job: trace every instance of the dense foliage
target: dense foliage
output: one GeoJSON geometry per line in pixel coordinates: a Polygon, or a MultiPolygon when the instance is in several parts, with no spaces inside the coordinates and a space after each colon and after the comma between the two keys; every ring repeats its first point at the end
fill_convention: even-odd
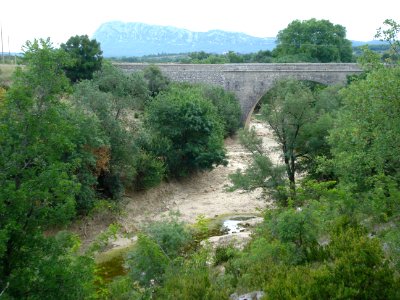
{"type": "MultiPolygon", "coordinates": [[[[262,291],[264,299],[400,299],[400,293],[400,174],[399,156],[400,142],[400,68],[392,55],[387,66],[366,50],[361,60],[366,74],[353,78],[344,87],[324,87],[290,80],[278,81],[261,105],[260,119],[269,125],[279,145],[282,163],[277,165],[272,163],[254,130],[242,131],[239,138],[253,158],[249,168],[232,175],[233,189],[253,190],[262,187],[266,198],[272,201],[272,208],[263,212],[264,220],[255,230],[250,242],[242,251],[230,246],[212,249],[199,243],[210,232],[209,223],[203,216],[192,226],[187,226],[176,217],[155,222],[141,228],[136,245],[129,251],[126,261],[127,273],[107,284],[96,278],[93,253],[79,253],[79,238],[61,229],[78,215],[89,213],[101,197],[119,199],[125,188],[145,189],[158,184],[165,176],[178,177],[226,163],[222,137],[233,133],[238,125],[238,106],[231,94],[226,94],[219,88],[185,84],[170,84],[153,66],[148,72],[129,75],[106,63],[94,74],[92,80],[83,80],[73,86],[64,73],[66,66],[73,66],[73,59],[62,49],[54,49],[49,40],[36,40],[25,45],[23,69],[17,68],[11,87],[0,91],[0,298],[10,299],[230,299],[232,294],[262,291]]],[[[392,27],[378,32],[386,39],[393,39],[397,22],[384,23],[392,27]]]]}
{"type": "MultiPolygon", "coordinates": [[[[0,90],[0,231],[0,296],[9,299],[84,299],[96,296],[93,250],[85,254],[79,254],[80,239],[61,230],[78,216],[86,215],[104,203],[101,199],[119,200],[126,189],[147,189],[160,183],[166,175],[178,177],[199,170],[204,170],[225,162],[225,151],[223,145],[223,135],[224,129],[233,133],[239,121],[238,113],[236,123],[227,112],[225,117],[234,125],[227,125],[221,121],[213,102],[217,103],[219,96],[230,101],[237,101],[229,95],[206,87],[170,87],[169,82],[154,65],[143,73],[126,74],[109,63],[103,63],[100,69],[91,69],[90,81],[82,77],[73,86],[65,71],[80,72],[75,57],[64,47],[56,50],[48,39],[27,42],[24,49],[24,68],[17,68],[11,86],[0,90]],[[165,158],[160,153],[165,141],[174,152],[165,151],[165,158]],[[210,92],[210,99],[202,97],[206,90],[210,92]],[[179,120],[177,124],[166,125],[169,120],[179,120]],[[146,107],[147,115],[144,128],[143,114],[146,107]],[[180,139],[179,130],[187,139],[180,139]]],[[[189,235],[185,230],[179,232],[180,224],[168,226],[148,227],[148,234],[164,247],[168,258],[178,255],[176,245],[185,245],[189,235]],[[169,230],[177,233],[169,236],[169,230]]],[[[138,242],[152,249],[156,259],[158,246],[151,248],[152,242],[144,236],[138,242]]]]}
{"type": "Polygon", "coordinates": [[[96,147],[106,144],[106,139],[95,131],[89,133],[86,129],[96,127],[96,120],[87,117],[60,101],[61,95],[70,89],[68,80],[63,73],[63,65],[68,63],[64,52],[54,49],[48,40],[36,40],[31,43],[27,43],[25,49],[25,70],[19,69],[15,75],[14,83],[7,93],[0,114],[0,186],[0,261],[0,289],[12,298],[50,299],[58,296],[61,288],[63,293],[71,298],[84,296],[92,290],[91,286],[93,262],[88,258],[73,255],[77,248],[73,238],[63,234],[46,238],[43,234],[43,230],[65,224],[76,215],[76,197],[92,197],[84,192],[92,183],[91,168],[95,159],[92,153],[87,151],[86,146],[96,147]],[[76,174],[85,174],[85,180],[76,174]]]}
{"type": "Polygon", "coordinates": [[[84,35],[80,36],[77,35],[70,38],[65,44],[61,44],[61,49],[68,53],[73,60],[71,65],[64,67],[67,77],[73,82],[75,82],[86,79],[92,79],[93,73],[101,68],[103,58],[101,49],[99,43],[95,40],[90,40],[88,36],[84,35]]]}
{"type": "Polygon", "coordinates": [[[290,59],[290,57],[298,57],[299,61],[316,62],[351,62],[352,58],[352,53],[351,42],[345,38],[346,32],[345,28],[340,25],[335,25],[326,20],[321,20],[312,19],[303,21],[296,20],[291,22],[287,27],[279,32],[277,38],[277,46],[274,50],[281,59],[281,60],[290,59]]]}
{"type": "Polygon", "coordinates": [[[338,124],[332,131],[329,142],[333,145],[334,162],[336,170],[342,181],[353,186],[357,190],[367,190],[371,185],[371,178],[383,174],[394,178],[398,182],[399,171],[398,150],[400,131],[399,107],[400,101],[400,72],[399,68],[391,68],[387,69],[379,69],[370,73],[365,80],[356,81],[343,92],[344,106],[338,118],[338,124]]]}
{"type": "Polygon", "coordinates": [[[144,72],[144,76],[148,83],[148,88],[150,92],[152,97],[153,97],[157,96],[160,92],[166,90],[170,82],[168,78],[162,74],[161,70],[156,66],[155,65],[151,65],[145,69],[144,72]]]}
{"type": "Polygon", "coordinates": [[[190,88],[181,88],[177,85],[169,88],[167,92],[159,94],[148,106],[146,112],[146,125],[157,138],[153,140],[152,150],[157,156],[162,157],[166,164],[169,176],[174,176],[179,177],[186,176],[192,172],[211,169],[216,165],[225,164],[225,151],[223,145],[223,127],[216,110],[212,103],[190,88]]]}

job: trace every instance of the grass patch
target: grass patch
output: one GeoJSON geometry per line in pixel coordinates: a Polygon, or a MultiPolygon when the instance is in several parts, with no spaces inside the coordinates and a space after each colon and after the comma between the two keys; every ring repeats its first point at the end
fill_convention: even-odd
{"type": "Polygon", "coordinates": [[[17,65],[5,64],[0,64],[0,85],[5,85],[9,86],[10,85],[12,80],[12,76],[14,72],[17,67],[17,65]]]}

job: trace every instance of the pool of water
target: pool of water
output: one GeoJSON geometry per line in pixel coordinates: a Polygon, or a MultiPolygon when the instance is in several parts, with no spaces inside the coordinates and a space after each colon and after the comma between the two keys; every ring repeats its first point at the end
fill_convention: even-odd
{"type": "Polygon", "coordinates": [[[231,234],[241,232],[245,230],[247,228],[241,224],[244,221],[255,218],[254,216],[235,216],[237,217],[232,217],[228,219],[225,220],[222,225],[222,232],[225,234],[231,234]]]}
{"type": "Polygon", "coordinates": [[[125,259],[127,252],[132,248],[127,246],[126,248],[115,249],[101,254],[97,259],[96,264],[96,274],[101,278],[104,283],[108,283],[112,281],[115,277],[120,276],[126,275],[128,272],[125,266],[125,259]]]}

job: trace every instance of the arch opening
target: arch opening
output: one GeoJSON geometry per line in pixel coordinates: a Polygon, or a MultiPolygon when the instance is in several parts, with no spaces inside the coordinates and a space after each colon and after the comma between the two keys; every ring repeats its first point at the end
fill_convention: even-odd
{"type": "Polygon", "coordinates": [[[276,87],[276,83],[279,81],[284,80],[293,79],[301,82],[310,89],[313,94],[319,91],[324,89],[330,85],[325,83],[325,82],[313,80],[305,80],[293,78],[280,78],[273,83],[272,86],[267,89],[256,98],[257,99],[250,109],[246,117],[245,118],[244,127],[247,129],[253,116],[253,115],[259,113],[261,108],[262,104],[268,102],[268,100],[272,93],[276,87]]]}

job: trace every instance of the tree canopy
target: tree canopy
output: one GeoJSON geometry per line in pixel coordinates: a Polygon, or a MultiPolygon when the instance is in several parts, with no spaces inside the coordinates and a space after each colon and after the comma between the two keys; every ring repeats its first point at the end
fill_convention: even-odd
{"type": "Polygon", "coordinates": [[[73,83],[81,80],[88,79],[92,79],[93,73],[101,68],[103,58],[101,49],[100,44],[94,39],[91,41],[87,35],[83,35],[79,36],[77,35],[70,38],[65,44],[63,43],[60,47],[69,54],[73,61],[71,65],[67,66],[64,68],[67,76],[73,83]]]}
{"type": "Polygon", "coordinates": [[[279,32],[277,38],[277,46],[274,50],[275,55],[279,56],[283,59],[285,57],[297,57],[304,61],[313,62],[351,62],[352,58],[352,53],[351,42],[346,39],[346,30],[343,26],[334,24],[327,20],[317,20],[313,18],[305,21],[295,20],[290,23],[287,27],[279,32]]]}
{"type": "Polygon", "coordinates": [[[107,144],[95,129],[90,132],[85,130],[95,127],[95,121],[74,110],[59,99],[70,89],[68,80],[61,69],[68,61],[64,52],[53,48],[49,40],[37,40],[26,44],[24,56],[25,68],[17,70],[13,84],[8,92],[0,113],[0,260],[0,290],[14,298],[49,299],[58,297],[60,292],[64,297],[68,294],[78,298],[84,297],[89,292],[93,277],[93,262],[88,258],[75,256],[77,241],[73,236],[61,233],[52,237],[45,237],[43,231],[53,226],[61,226],[67,224],[76,214],[77,198],[82,197],[88,202],[94,194],[85,194],[85,190],[90,190],[92,184],[91,169],[96,159],[86,148],[107,144]],[[80,174],[86,174],[86,181],[81,180],[80,174]]]}
{"type": "Polygon", "coordinates": [[[156,144],[153,149],[157,156],[161,156],[165,161],[170,175],[178,177],[186,176],[194,171],[211,169],[216,165],[225,163],[225,152],[223,144],[223,126],[212,103],[206,99],[194,89],[190,88],[181,88],[177,85],[172,87],[165,93],[159,94],[148,106],[146,112],[146,124],[158,138],[155,140],[156,144]]]}

